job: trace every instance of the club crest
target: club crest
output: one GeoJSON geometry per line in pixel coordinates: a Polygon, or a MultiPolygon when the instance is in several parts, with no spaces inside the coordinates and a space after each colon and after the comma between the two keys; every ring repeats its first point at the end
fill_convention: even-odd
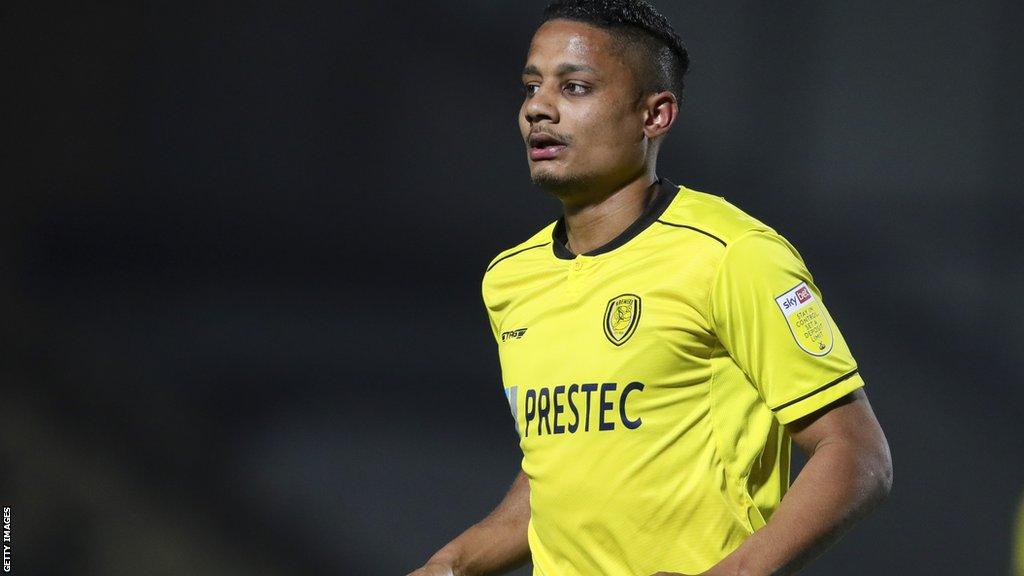
{"type": "Polygon", "coordinates": [[[632,294],[622,294],[611,299],[606,308],[603,325],[606,337],[617,346],[624,344],[635,332],[641,317],[641,300],[639,296],[632,294]]]}

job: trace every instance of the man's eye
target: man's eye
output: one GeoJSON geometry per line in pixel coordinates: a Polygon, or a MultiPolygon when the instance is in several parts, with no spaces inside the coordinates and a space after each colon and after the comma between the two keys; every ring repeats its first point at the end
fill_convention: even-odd
{"type": "Polygon", "coordinates": [[[589,88],[585,85],[573,82],[569,82],[571,83],[566,84],[564,88],[565,92],[572,95],[583,95],[589,92],[589,88]]]}
{"type": "Polygon", "coordinates": [[[531,96],[536,93],[539,89],[539,85],[535,84],[527,84],[523,86],[523,90],[526,96],[531,96]]]}

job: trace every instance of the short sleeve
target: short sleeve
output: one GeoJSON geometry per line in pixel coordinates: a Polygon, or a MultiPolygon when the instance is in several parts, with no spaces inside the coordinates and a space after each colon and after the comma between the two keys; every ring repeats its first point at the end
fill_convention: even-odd
{"type": "Polygon", "coordinates": [[[727,352],[757,388],[762,398],[781,423],[788,423],[828,405],[863,385],[854,360],[846,343],[824,305],[822,297],[799,254],[784,238],[771,231],[756,231],[743,235],[728,246],[719,267],[711,293],[709,307],[715,332],[727,352]]]}

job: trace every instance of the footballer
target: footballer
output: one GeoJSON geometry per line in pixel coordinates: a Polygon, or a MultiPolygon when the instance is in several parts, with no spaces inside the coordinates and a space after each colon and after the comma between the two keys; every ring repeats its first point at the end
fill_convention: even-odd
{"type": "Polygon", "coordinates": [[[768,576],[796,573],[887,497],[893,480],[888,443],[867,399],[857,363],[825,304],[825,299],[796,249],[772,228],[719,197],[687,188],[659,175],[657,154],[677,119],[689,61],[686,49],[666,18],[642,0],[558,0],[548,6],[531,42],[522,74],[524,96],[518,118],[532,181],[562,202],[563,216],[491,260],[483,276],[482,294],[499,352],[503,384],[523,452],[521,468],[505,498],[489,515],[437,551],[413,576],[494,575],[531,561],[537,576],[651,575],[659,574],[768,576]],[[808,456],[806,465],[790,484],[790,456],[793,443],[808,456]]]}

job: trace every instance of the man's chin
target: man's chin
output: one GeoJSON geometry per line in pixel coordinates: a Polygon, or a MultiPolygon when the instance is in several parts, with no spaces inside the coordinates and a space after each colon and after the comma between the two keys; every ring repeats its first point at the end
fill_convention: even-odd
{"type": "Polygon", "coordinates": [[[578,176],[560,173],[556,173],[552,171],[543,169],[531,170],[531,179],[535,185],[544,190],[557,196],[563,196],[571,193],[582,186],[583,182],[578,176]]]}

